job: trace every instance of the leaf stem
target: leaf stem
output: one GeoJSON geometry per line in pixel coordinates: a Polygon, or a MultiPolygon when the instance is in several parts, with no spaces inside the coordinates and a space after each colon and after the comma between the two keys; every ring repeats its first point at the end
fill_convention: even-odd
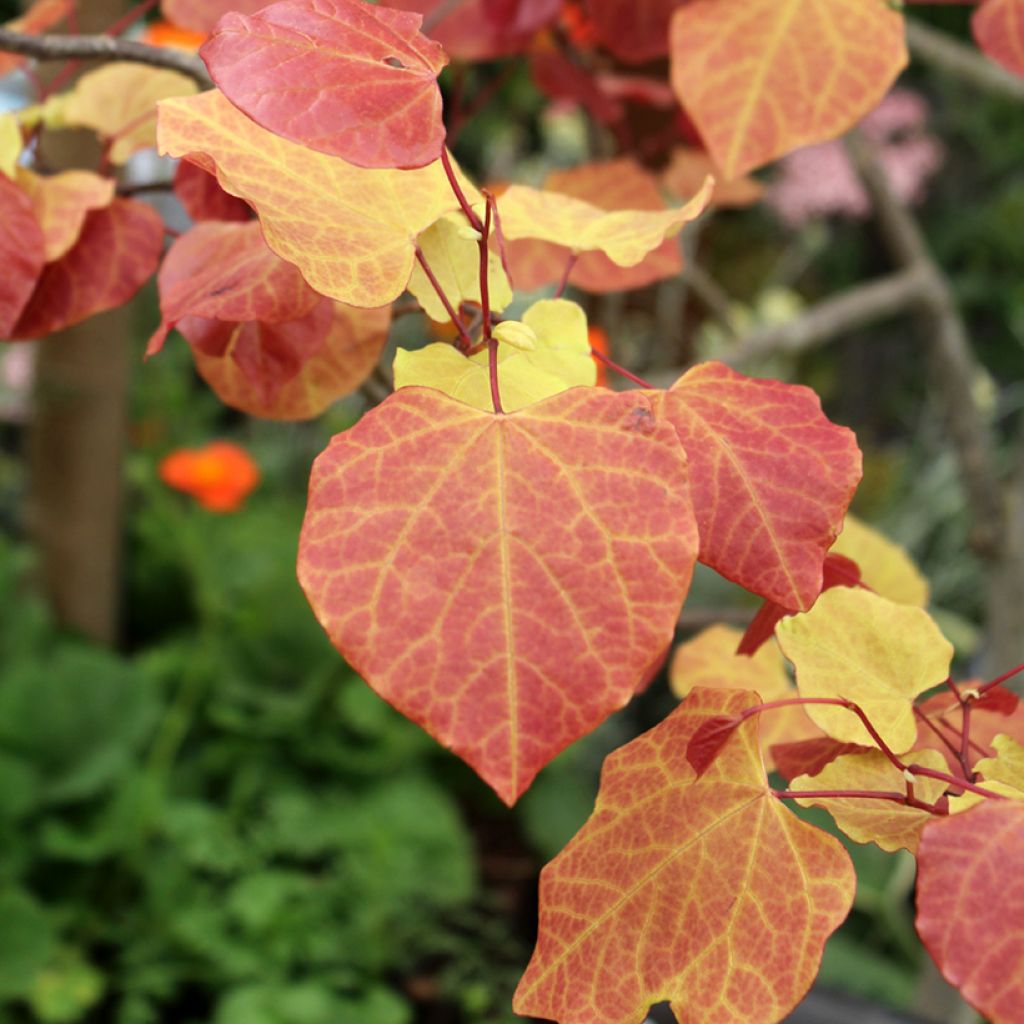
{"type": "Polygon", "coordinates": [[[938,807],[920,800],[913,795],[912,788],[908,782],[908,794],[903,794],[893,791],[847,790],[809,790],[805,791],[789,790],[771,790],[772,795],[780,799],[876,799],[894,802],[938,815],[945,814],[938,807]]]}
{"type": "Polygon", "coordinates": [[[656,390],[653,384],[634,374],[613,361],[603,353],[591,347],[591,355],[612,370],[628,380],[647,390],[656,390]]]}
{"type": "Polygon", "coordinates": [[[554,296],[554,298],[561,298],[568,284],[571,273],[579,257],[578,253],[574,251],[570,253],[554,296]]]}
{"type": "Polygon", "coordinates": [[[947,748],[954,757],[958,756],[958,749],[921,710],[916,704],[913,708],[915,716],[934,733],[947,748]]]}
{"type": "Polygon", "coordinates": [[[415,248],[415,255],[418,263],[437,294],[448,315],[459,334],[460,343],[457,347],[465,354],[472,348],[473,342],[461,318],[451,304],[434,273],[427,262],[418,244],[415,248]]]}
{"type": "Polygon", "coordinates": [[[483,232],[483,224],[478,216],[473,210],[459,182],[452,165],[446,144],[442,148],[440,160],[450,186],[464,214],[472,227],[479,232],[483,232]]]}
{"type": "Polygon", "coordinates": [[[985,683],[976,689],[979,695],[985,693],[1023,671],[1024,671],[1024,664],[1020,664],[1011,670],[985,683]]]}
{"type": "Polygon", "coordinates": [[[492,330],[489,299],[489,239],[491,227],[492,197],[485,192],[486,203],[484,221],[481,229],[481,237],[478,242],[479,254],[479,285],[481,305],[483,339],[489,342],[492,330]]]}
{"type": "Polygon", "coordinates": [[[947,773],[915,764],[911,764],[906,767],[912,774],[924,776],[942,781],[954,787],[967,790],[990,799],[1006,799],[1002,795],[985,789],[972,782],[963,779],[959,779],[947,773]]]}

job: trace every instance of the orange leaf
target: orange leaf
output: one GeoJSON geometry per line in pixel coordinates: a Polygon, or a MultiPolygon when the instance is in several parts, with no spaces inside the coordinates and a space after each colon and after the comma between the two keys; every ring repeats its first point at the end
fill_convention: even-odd
{"type": "Polygon", "coordinates": [[[514,184],[498,198],[503,236],[508,240],[515,287],[529,289],[560,278],[571,254],[579,255],[569,280],[588,290],[605,291],[637,286],[677,273],[681,265],[672,237],[704,211],[713,185],[708,179],[700,191],[682,207],[666,208],[658,193],[654,178],[627,159],[601,165],[589,165],[551,178],[545,191],[514,184]],[[531,240],[530,246],[516,247],[519,239],[531,240]],[[622,202],[635,203],[636,207],[623,209],[622,202]]]}
{"type": "Polygon", "coordinates": [[[37,338],[81,321],[95,314],[121,305],[135,293],[156,269],[162,250],[164,232],[162,219],[151,207],[131,199],[115,198],[107,208],[89,211],[76,244],[60,259],[46,265],[31,298],[14,329],[14,335],[25,338],[37,338]]]}
{"type": "Polygon", "coordinates": [[[34,215],[30,198],[8,178],[0,173],[0,267],[4,268],[0,276],[0,338],[7,339],[11,337],[18,320],[31,298],[45,261],[43,233],[34,215]]]}
{"type": "Polygon", "coordinates": [[[669,165],[663,172],[662,181],[668,190],[681,198],[691,195],[697,190],[709,174],[717,179],[710,201],[711,207],[728,208],[746,207],[756,203],[763,195],[764,187],[758,180],[748,177],[741,177],[731,181],[720,181],[721,174],[705,151],[689,147],[677,147],[672,152],[669,165]]]}
{"type": "Polygon", "coordinates": [[[712,157],[729,180],[803,145],[839,136],[879,102],[907,61],[902,15],[882,0],[690,0],[673,13],[670,30],[671,80],[677,96],[698,129],[712,157]]]}
{"type": "Polygon", "coordinates": [[[595,811],[581,831],[541,874],[539,943],[514,998],[514,1011],[570,1024],[638,1024],[651,1004],[669,999],[679,1024],[774,1024],[799,1002],[815,976],[825,940],[849,913],[856,878],[848,856],[837,839],[798,819],[770,794],[759,755],[753,719],[735,729],[710,769],[698,779],[682,754],[701,725],[717,717],[734,715],[756,702],[756,696],[742,691],[696,690],[664,722],[606,759],[595,811]]]}
{"type": "Polygon", "coordinates": [[[437,77],[448,60],[441,46],[420,33],[421,15],[405,11],[392,10],[359,0],[281,0],[250,16],[232,11],[223,17],[199,52],[216,84],[238,108],[273,134],[365,168],[421,167],[440,158],[445,136],[437,77]]]}
{"type": "Polygon", "coordinates": [[[257,11],[266,6],[266,0],[161,0],[161,9],[164,16],[176,26],[196,32],[209,33],[224,14],[233,11],[249,14],[257,11]]]}
{"type": "Polygon", "coordinates": [[[819,399],[809,388],[746,377],[719,363],[709,362],[692,368],[667,392],[650,392],[658,414],[676,427],[688,457],[701,538],[700,560],[742,586],[789,609],[808,609],[821,591],[823,561],[842,524],[844,514],[861,475],[861,456],[852,432],[831,423],[822,413],[819,399]]]}
{"type": "Polygon", "coordinates": [[[256,417],[280,420],[303,420],[317,416],[338,399],[356,390],[377,363],[387,338],[391,306],[378,309],[358,309],[323,299],[307,316],[278,325],[261,322],[232,323],[188,317],[178,327],[190,343],[198,372],[224,403],[256,417]],[[326,319],[326,334],[317,321],[322,319],[326,319]]]}
{"type": "Polygon", "coordinates": [[[115,182],[88,171],[72,170],[44,177],[22,167],[17,170],[17,182],[30,198],[35,216],[43,230],[46,262],[50,263],[59,259],[69,251],[78,240],[88,212],[109,206],[115,195],[115,182]]]}
{"type": "Polygon", "coordinates": [[[1024,997],[1024,802],[988,799],[967,812],[931,822],[923,832],[918,857],[917,910],[916,928],[921,938],[946,979],[993,1024],[1020,1024],[1024,997]]]}
{"type": "MultiPolygon", "coordinates": [[[[799,799],[802,806],[818,805],[827,809],[840,829],[853,840],[860,843],[872,842],[888,852],[903,848],[916,853],[921,831],[934,816],[931,812],[919,808],[871,798],[836,797],[799,799]]],[[[906,794],[907,784],[901,771],[878,749],[862,752],[844,753],[833,760],[814,776],[804,775],[792,780],[789,788],[793,791],[822,790],[858,790],[906,794]]],[[[946,782],[919,776],[914,785],[915,798],[933,805],[946,790],[946,782]]],[[[945,770],[945,760],[937,751],[927,749],[902,756],[904,761],[936,770],[945,770]]]]}
{"type": "MultiPolygon", "coordinates": [[[[763,645],[753,656],[737,655],[736,648],[742,634],[738,629],[724,625],[714,625],[704,630],[694,638],[676,647],[669,669],[670,689],[680,699],[698,687],[735,690],[757,691],[764,703],[799,696],[787,673],[782,656],[775,644],[763,645]]],[[[770,749],[775,744],[796,742],[823,735],[800,706],[772,709],[760,715],[760,742],[768,771],[774,767],[770,749]]]]}
{"type": "MultiPolygon", "coordinates": [[[[367,170],[310,150],[268,133],[235,108],[221,93],[214,90],[192,97],[161,102],[158,130],[161,152],[190,159],[215,174],[225,191],[243,199],[256,209],[267,244],[280,256],[298,267],[316,291],[351,305],[377,308],[394,300],[405,288],[413,268],[416,236],[457,205],[439,161],[418,170],[367,170]]],[[[471,186],[464,185],[472,201],[480,197],[471,186]]]]}
{"type": "Polygon", "coordinates": [[[984,0],[972,15],[972,31],[979,46],[989,57],[1014,74],[1024,77],[1024,0],[984,0]]]}
{"type": "Polygon", "coordinates": [[[208,510],[218,512],[233,512],[239,509],[250,492],[258,485],[260,479],[259,468],[245,450],[229,442],[212,442],[199,449],[179,449],[162,460],[159,469],[161,478],[168,486],[191,495],[208,510]]]}
{"type": "Polygon", "coordinates": [[[511,805],[548,760],[629,700],[642,676],[660,660],[670,642],[695,559],[696,541],[683,457],[673,432],[652,419],[644,397],[579,387],[502,417],[483,412],[427,388],[409,387],[397,392],[334,440],[314,465],[299,553],[299,578],[317,616],[338,649],[377,692],[469,763],[511,805]]]}

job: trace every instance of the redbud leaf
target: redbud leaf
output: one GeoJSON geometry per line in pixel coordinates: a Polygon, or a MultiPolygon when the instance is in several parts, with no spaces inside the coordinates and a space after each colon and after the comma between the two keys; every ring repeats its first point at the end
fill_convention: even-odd
{"type": "Polygon", "coordinates": [[[1024,997],[1024,801],[986,799],[967,812],[932,821],[923,831],[918,854],[917,909],[916,930],[947,981],[959,989],[964,998],[993,1024],[1018,1024],[1024,997]]]}
{"type": "Polygon", "coordinates": [[[509,805],[515,801],[546,762],[629,700],[642,676],[664,656],[695,564],[696,539],[682,453],[672,431],[653,421],[644,397],[579,387],[503,417],[482,412],[428,388],[403,388],[334,440],[315,462],[299,551],[299,578],[315,613],[337,648],[377,692],[469,763],[509,805]]]}
{"type": "Polygon", "coordinates": [[[642,63],[667,55],[669,47],[668,32],[672,13],[683,0],[587,0],[586,8],[592,19],[597,37],[601,44],[618,58],[630,63],[642,63]]]}
{"type": "MultiPolygon", "coordinates": [[[[378,308],[396,299],[406,287],[413,266],[416,237],[445,213],[458,206],[439,161],[417,170],[368,170],[310,150],[269,133],[239,111],[215,89],[192,97],[161,102],[158,133],[162,153],[188,158],[215,173],[222,188],[248,202],[257,212],[267,244],[282,258],[297,265],[314,290],[350,305],[378,308]]],[[[471,186],[463,183],[471,202],[480,197],[471,186]]]]}
{"type": "MultiPolygon", "coordinates": [[[[891,602],[867,590],[839,587],[824,592],[809,612],[782,620],[775,631],[784,654],[795,665],[797,686],[802,697],[842,698],[857,703],[883,739],[896,754],[908,750],[915,744],[918,729],[913,709],[913,698],[947,679],[954,650],[924,610],[891,602]]],[[[807,714],[829,735],[842,741],[874,746],[874,740],[854,712],[838,706],[806,705],[807,714]]]]}
{"type": "Polygon", "coordinates": [[[822,413],[819,398],[807,387],[745,377],[720,363],[708,362],[690,369],[668,392],[651,392],[658,414],[676,427],[688,457],[701,537],[700,560],[751,591],[790,609],[808,609],[821,591],[823,558],[836,536],[861,473],[861,456],[852,432],[829,421],[822,413]]]}
{"type": "Polygon", "coordinates": [[[56,262],[47,264],[14,330],[16,337],[38,338],[81,321],[97,313],[119,306],[131,298],[156,269],[162,251],[164,232],[162,219],[151,207],[131,199],[115,198],[106,208],[89,211],[75,245],[56,262]]]}
{"type": "Polygon", "coordinates": [[[10,339],[16,324],[32,295],[45,262],[43,231],[34,215],[31,202],[27,194],[5,175],[0,175],[0,265],[4,268],[0,278],[0,338],[10,339]]]}
{"type": "Polygon", "coordinates": [[[244,201],[225,192],[220,186],[215,176],[197,165],[183,159],[176,169],[173,184],[173,192],[191,219],[196,222],[204,220],[235,221],[246,221],[252,219],[252,210],[244,201]]]}
{"type": "Polygon", "coordinates": [[[801,775],[816,775],[827,765],[843,754],[862,752],[871,749],[857,744],[844,743],[827,736],[821,736],[791,743],[774,744],[770,752],[775,765],[775,769],[785,780],[790,781],[801,775]]]}
{"type": "Polygon", "coordinates": [[[750,0],[740,3],[717,0],[691,0],[676,9],[670,25],[671,81],[677,96],[698,129],[713,159],[729,180],[798,147],[836,137],[879,103],[907,61],[902,14],[883,0],[750,0]]]}
{"type": "Polygon", "coordinates": [[[841,532],[829,552],[854,560],[859,570],[861,579],[866,586],[880,595],[898,603],[926,607],[929,602],[929,585],[904,548],[891,540],[879,531],[848,513],[841,532]]]}
{"type": "Polygon", "coordinates": [[[541,872],[539,941],[512,1004],[516,1012],[572,1024],[639,1024],[651,1004],[668,1000],[680,1024],[774,1024],[799,1002],[816,974],[824,942],[849,912],[856,882],[850,859],[837,839],[798,819],[770,793],[758,751],[755,720],[750,719],[734,730],[707,771],[698,778],[683,754],[705,722],[734,717],[758,698],[742,691],[697,690],[658,726],[611,755],[605,762],[595,812],[566,848],[541,872]]]}
{"type": "Polygon", "coordinates": [[[231,11],[222,18],[200,52],[216,84],[236,106],[264,128],[291,141],[365,168],[422,167],[440,158],[446,132],[441,117],[441,93],[436,78],[448,60],[441,46],[418,32],[422,19],[419,14],[385,8],[359,0],[280,0],[251,15],[231,11]]]}
{"type": "Polygon", "coordinates": [[[973,34],[980,48],[992,59],[1014,74],[1024,77],[1024,0],[984,0],[974,12],[971,23],[973,34]]]}
{"type": "Polygon", "coordinates": [[[80,235],[89,211],[106,208],[114,198],[115,184],[113,180],[87,171],[71,170],[47,176],[41,176],[25,168],[18,168],[17,182],[29,197],[35,217],[43,231],[46,262],[51,263],[61,258],[71,249],[80,235]]]}

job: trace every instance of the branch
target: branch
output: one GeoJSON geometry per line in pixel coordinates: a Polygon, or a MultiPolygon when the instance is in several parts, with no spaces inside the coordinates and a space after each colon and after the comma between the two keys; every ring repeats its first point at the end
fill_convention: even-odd
{"type": "Polygon", "coordinates": [[[1020,101],[1024,99],[1024,79],[1007,71],[986,57],[979,51],[919,22],[906,18],[906,35],[909,46],[914,57],[930,63],[940,70],[957,77],[978,88],[995,95],[1020,101]]]}
{"type": "Polygon", "coordinates": [[[918,222],[892,188],[872,146],[854,130],[846,138],[848,151],[871,199],[885,243],[895,264],[907,270],[915,270],[924,276],[924,285],[917,305],[927,320],[934,366],[972,518],[972,545],[988,559],[999,558],[1005,546],[1006,520],[1004,499],[992,455],[996,448],[989,426],[975,399],[973,387],[979,369],[971,349],[966,327],[957,307],[949,281],[934,262],[918,222]]]}
{"type": "Polygon", "coordinates": [[[116,38],[106,35],[32,35],[0,28],[0,51],[19,54],[43,61],[54,60],[86,59],[101,61],[130,61],[175,70],[189,76],[202,88],[210,87],[212,82],[201,59],[196,55],[169,48],[162,48],[135,41],[116,38]]]}

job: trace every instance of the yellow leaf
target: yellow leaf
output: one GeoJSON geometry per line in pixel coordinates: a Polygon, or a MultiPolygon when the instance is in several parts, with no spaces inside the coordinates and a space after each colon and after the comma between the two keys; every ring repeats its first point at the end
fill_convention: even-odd
{"type": "MultiPolygon", "coordinates": [[[[871,842],[890,852],[903,848],[916,853],[921,830],[935,816],[926,810],[874,798],[830,797],[797,800],[803,806],[819,805],[828,810],[841,830],[859,844],[871,842]]],[[[871,751],[841,755],[827,765],[815,776],[802,775],[791,782],[789,788],[794,791],[861,790],[906,794],[907,784],[902,773],[881,751],[871,751]]],[[[946,789],[946,782],[921,776],[914,782],[914,794],[917,799],[933,805],[946,789]]],[[[938,750],[926,749],[903,756],[903,761],[946,772],[946,761],[938,750]]]]}
{"type": "MultiPolygon", "coordinates": [[[[673,694],[682,699],[696,687],[755,691],[766,702],[799,696],[786,670],[780,651],[775,643],[764,643],[752,657],[735,653],[743,634],[737,628],[718,624],[707,628],[692,639],[676,647],[669,669],[669,684],[673,694]]],[[[760,741],[766,767],[772,768],[771,748],[774,744],[796,742],[822,735],[801,706],[793,706],[766,711],[759,716],[760,741]]]]}
{"type": "MultiPolygon", "coordinates": [[[[247,201],[256,209],[266,242],[279,256],[297,266],[314,290],[352,306],[377,307],[391,303],[406,287],[413,269],[416,237],[444,214],[458,206],[439,161],[415,170],[364,169],[289,142],[261,128],[238,110],[216,89],[194,96],[163,101],[159,107],[158,139],[161,153],[188,158],[216,175],[224,190],[247,201]]],[[[480,196],[464,179],[461,184],[471,202],[480,196]]]]}
{"type": "MultiPolygon", "coordinates": [[[[419,236],[418,244],[423,256],[452,307],[457,310],[462,301],[480,302],[479,272],[480,264],[479,246],[472,236],[477,233],[467,230],[466,218],[460,213],[445,215],[419,236]]],[[[448,313],[418,261],[413,268],[408,287],[430,318],[437,322],[448,321],[448,313]]],[[[497,254],[489,253],[488,270],[489,307],[494,312],[501,312],[512,301],[512,291],[497,254]]]]}
{"type": "Polygon", "coordinates": [[[18,120],[11,113],[0,114],[0,171],[8,177],[13,178],[23,146],[22,136],[18,120]]]}
{"type": "Polygon", "coordinates": [[[43,231],[45,260],[49,263],[54,262],[71,250],[81,233],[87,215],[90,211],[107,208],[115,197],[115,182],[89,171],[73,170],[42,177],[25,168],[17,168],[17,182],[32,202],[33,212],[43,231]]]}
{"type": "MultiPolygon", "coordinates": [[[[924,610],[894,603],[867,590],[838,587],[823,592],[809,612],[784,619],[775,629],[782,651],[795,666],[797,686],[803,697],[845,698],[859,705],[884,741],[897,753],[910,749],[918,735],[913,710],[913,698],[948,678],[953,649],[924,610]]],[[[874,746],[873,739],[853,712],[837,706],[807,705],[808,715],[829,735],[842,741],[874,746]]]]}
{"type": "MultiPolygon", "coordinates": [[[[591,358],[585,314],[580,306],[568,300],[558,299],[535,302],[524,314],[522,323],[532,330],[536,338],[534,350],[526,350],[503,346],[498,348],[499,388],[503,410],[513,412],[574,386],[595,385],[596,369],[591,358]]],[[[416,351],[398,350],[394,362],[395,388],[416,385],[431,387],[484,412],[493,409],[489,378],[488,354],[485,350],[467,358],[447,344],[436,343],[416,351]]]]}
{"type": "Polygon", "coordinates": [[[683,206],[661,210],[621,210],[609,212],[580,199],[562,193],[515,185],[506,190],[497,200],[503,236],[510,241],[525,238],[537,239],[570,247],[573,252],[601,251],[618,266],[634,266],[666,239],[678,233],[684,224],[695,219],[706,207],[715,182],[708,176],[699,192],[683,206]]]}
{"type": "Polygon", "coordinates": [[[505,344],[523,351],[534,351],[536,347],[536,334],[531,328],[521,321],[508,320],[497,324],[492,331],[493,338],[501,344],[505,344]]]}
{"type": "Polygon", "coordinates": [[[106,141],[113,140],[108,156],[114,164],[124,164],[136,150],[156,146],[156,103],[165,98],[193,95],[198,88],[193,80],[180,72],[127,62],[114,62],[82,76],[62,105],[62,118],[65,125],[91,128],[106,141]]]}
{"type": "Polygon", "coordinates": [[[830,550],[854,560],[860,568],[863,582],[878,594],[898,603],[926,607],[929,600],[929,585],[907,553],[905,549],[862,521],[848,514],[842,531],[830,550]]]}
{"type": "MultiPolygon", "coordinates": [[[[983,788],[1011,799],[1024,800],[1024,747],[1008,735],[999,735],[991,742],[997,753],[995,757],[979,760],[974,767],[980,777],[977,781],[983,788]]],[[[972,792],[965,792],[959,796],[949,798],[949,809],[951,814],[959,813],[986,799],[980,795],[972,792]]]]}

